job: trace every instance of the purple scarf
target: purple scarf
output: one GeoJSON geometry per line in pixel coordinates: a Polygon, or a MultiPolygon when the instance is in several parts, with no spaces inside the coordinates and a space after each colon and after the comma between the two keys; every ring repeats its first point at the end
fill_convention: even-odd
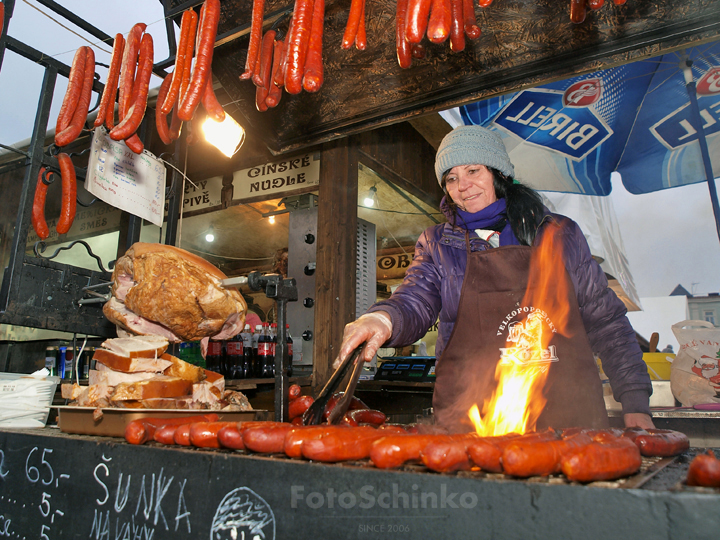
{"type": "Polygon", "coordinates": [[[477,212],[471,213],[457,208],[458,221],[457,225],[466,230],[485,229],[493,229],[500,222],[505,220],[505,224],[500,233],[500,246],[511,245],[521,245],[515,236],[507,219],[506,206],[506,200],[503,198],[496,201],[487,207],[477,212]]]}

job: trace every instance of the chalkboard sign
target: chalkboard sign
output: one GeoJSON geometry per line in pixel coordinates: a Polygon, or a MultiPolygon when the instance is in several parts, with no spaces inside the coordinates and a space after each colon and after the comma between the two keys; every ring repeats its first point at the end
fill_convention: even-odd
{"type": "Polygon", "coordinates": [[[98,198],[115,207],[142,218],[158,226],[162,226],[164,210],[166,170],[164,164],[151,153],[145,150],[140,154],[134,154],[123,141],[112,141],[103,127],[94,130],[85,184],[85,188],[98,198]]]}

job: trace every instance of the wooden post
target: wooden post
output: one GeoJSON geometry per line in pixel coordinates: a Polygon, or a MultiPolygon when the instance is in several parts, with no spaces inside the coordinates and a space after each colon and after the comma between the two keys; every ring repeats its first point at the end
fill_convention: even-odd
{"type": "Polygon", "coordinates": [[[339,351],[345,325],[355,319],[357,210],[358,190],[358,169],[357,146],[354,138],[343,138],[323,145],[320,172],[317,235],[317,257],[314,336],[313,394],[319,392],[332,374],[332,363],[339,351]]]}

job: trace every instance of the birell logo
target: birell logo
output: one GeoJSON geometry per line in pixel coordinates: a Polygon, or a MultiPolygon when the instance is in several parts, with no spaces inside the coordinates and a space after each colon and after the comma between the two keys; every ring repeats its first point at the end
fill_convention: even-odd
{"type": "Polygon", "coordinates": [[[555,151],[572,160],[581,160],[614,133],[597,113],[592,105],[598,101],[602,92],[602,85],[598,79],[592,79],[575,83],[564,92],[545,89],[533,89],[520,92],[497,116],[494,123],[523,139],[528,143],[555,151]]]}
{"type": "MultiPolygon", "coordinates": [[[[650,131],[655,138],[669,150],[673,150],[694,142],[698,140],[698,132],[692,119],[692,112],[689,101],[663,118],[651,127],[650,131]]],[[[699,112],[705,137],[720,131],[720,67],[712,67],[696,82],[699,112]]]]}

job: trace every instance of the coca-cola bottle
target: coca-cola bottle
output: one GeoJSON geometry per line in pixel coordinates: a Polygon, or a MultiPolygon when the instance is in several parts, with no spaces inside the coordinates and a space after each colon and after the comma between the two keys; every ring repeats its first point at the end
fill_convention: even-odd
{"type": "Polygon", "coordinates": [[[249,324],[246,324],[243,331],[240,335],[243,341],[243,351],[242,368],[243,378],[250,378],[253,376],[252,371],[252,357],[253,353],[252,340],[252,331],[249,324]]]}
{"type": "Polygon", "coordinates": [[[225,365],[226,377],[234,379],[244,378],[242,372],[243,346],[243,338],[238,334],[227,340],[226,345],[225,365]]]}
{"type": "Polygon", "coordinates": [[[289,324],[286,324],[286,333],[287,351],[288,357],[287,372],[287,376],[291,377],[293,373],[292,363],[293,361],[293,340],[290,333],[289,324]]]}
{"type": "Polygon", "coordinates": [[[224,374],[223,371],[223,345],[221,341],[215,340],[209,340],[206,356],[206,366],[209,370],[224,374]]]}
{"type": "Polygon", "coordinates": [[[264,323],[262,326],[262,332],[258,339],[258,359],[261,369],[260,377],[265,378],[269,378],[273,377],[274,356],[272,353],[272,338],[270,334],[270,328],[268,323],[264,323]]]}

